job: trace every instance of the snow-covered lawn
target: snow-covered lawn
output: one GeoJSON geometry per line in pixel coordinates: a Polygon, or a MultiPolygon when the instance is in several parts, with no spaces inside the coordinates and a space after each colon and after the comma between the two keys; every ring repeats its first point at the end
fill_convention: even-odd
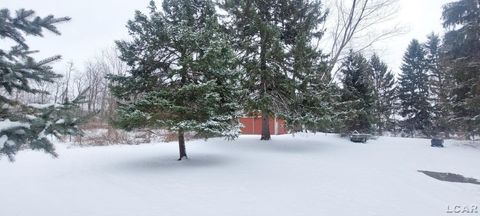
{"type": "Polygon", "coordinates": [[[373,215],[386,216],[424,216],[453,215],[446,213],[448,207],[458,205],[480,205],[480,185],[444,182],[429,177],[416,171],[421,170],[458,173],[468,177],[480,179],[480,149],[459,144],[455,141],[447,141],[445,149],[429,148],[429,140],[382,137],[364,144],[353,143],[333,135],[315,134],[274,136],[272,142],[260,142],[258,136],[241,136],[237,141],[226,141],[222,139],[213,139],[187,142],[187,148],[190,160],[177,162],[177,143],[163,143],[142,145],[77,148],[67,148],[57,145],[60,158],[54,159],[40,152],[25,151],[18,154],[16,163],[9,163],[4,157],[0,162],[0,215],[5,216],[199,216],[318,216],[322,215],[363,216],[373,215]]]}

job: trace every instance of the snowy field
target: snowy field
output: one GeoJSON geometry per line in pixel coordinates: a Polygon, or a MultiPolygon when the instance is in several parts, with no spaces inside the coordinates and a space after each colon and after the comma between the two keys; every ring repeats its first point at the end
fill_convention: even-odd
{"type": "Polygon", "coordinates": [[[226,141],[222,139],[213,139],[187,142],[188,161],[177,162],[177,143],[164,143],[127,146],[115,146],[82,148],[57,145],[60,156],[57,160],[40,152],[24,151],[19,154],[15,163],[9,163],[4,157],[0,162],[0,215],[5,216],[204,216],[336,216],[409,216],[413,215],[424,216],[451,215],[446,213],[448,207],[458,205],[480,205],[480,185],[444,182],[429,177],[416,171],[421,170],[458,173],[468,177],[480,179],[480,149],[461,144],[456,141],[447,141],[445,149],[429,148],[429,140],[382,137],[364,144],[353,143],[333,135],[293,135],[274,136],[272,142],[259,142],[259,136],[242,136],[236,141],[226,141]]]}

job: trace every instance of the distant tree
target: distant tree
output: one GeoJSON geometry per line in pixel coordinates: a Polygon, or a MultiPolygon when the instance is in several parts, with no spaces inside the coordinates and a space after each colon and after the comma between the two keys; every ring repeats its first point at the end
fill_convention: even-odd
{"type": "Polygon", "coordinates": [[[216,15],[214,2],[207,0],[198,1],[182,0],[163,0],[162,10],[158,10],[153,0],[149,4],[149,14],[145,15],[137,10],[134,19],[128,22],[128,30],[132,37],[132,41],[117,41],[121,54],[120,58],[126,62],[130,68],[126,75],[110,75],[112,90],[118,100],[119,106],[118,115],[115,120],[116,125],[125,129],[148,127],[162,128],[177,132],[180,153],[179,160],[187,158],[184,133],[191,131],[204,136],[223,136],[234,139],[239,133],[238,117],[242,92],[239,87],[238,72],[235,67],[235,59],[234,54],[228,43],[228,35],[223,34],[216,15]]]}
{"type": "Polygon", "coordinates": [[[374,115],[376,119],[377,128],[379,135],[385,130],[393,130],[394,124],[392,118],[394,114],[395,104],[397,93],[396,83],[394,75],[388,67],[387,64],[382,61],[377,54],[373,54],[369,62],[370,70],[373,82],[373,88],[375,104],[374,115]]]}
{"type": "Polygon", "coordinates": [[[443,9],[443,25],[448,31],[444,37],[444,51],[442,56],[447,72],[452,75],[454,81],[453,96],[453,116],[452,121],[456,126],[458,130],[467,132],[469,138],[473,139],[474,135],[480,133],[480,36],[480,2],[477,0],[459,0],[445,5],[443,9]]]}
{"type": "Polygon", "coordinates": [[[98,89],[100,96],[96,106],[100,107],[99,111],[100,117],[107,120],[113,118],[117,105],[114,97],[112,93],[108,87],[108,79],[105,78],[110,74],[115,75],[125,75],[128,67],[124,61],[120,60],[119,55],[120,55],[119,51],[116,47],[112,47],[107,49],[102,50],[101,54],[93,59],[88,65],[97,65],[93,67],[100,70],[100,80],[98,89]]]}
{"type": "Polygon", "coordinates": [[[437,133],[441,132],[446,133],[447,136],[453,129],[449,121],[451,117],[452,103],[451,91],[453,87],[453,77],[447,71],[442,63],[441,54],[442,45],[440,37],[433,33],[427,36],[428,41],[424,44],[426,68],[428,70],[430,95],[433,103],[433,133],[437,133]]]}
{"type": "Polygon", "coordinates": [[[362,54],[351,51],[343,63],[341,68],[342,78],[341,83],[343,88],[342,93],[341,100],[343,104],[343,127],[342,132],[351,132],[355,130],[359,132],[369,133],[372,132],[374,121],[374,112],[375,105],[374,88],[368,61],[362,54]]]}
{"type": "Polygon", "coordinates": [[[72,87],[74,92],[83,92],[86,88],[86,96],[88,100],[84,107],[82,107],[84,112],[94,115],[98,118],[95,119],[106,122],[113,118],[116,108],[116,100],[109,88],[109,81],[107,78],[108,75],[120,75],[124,76],[126,73],[127,67],[126,63],[119,58],[120,53],[116,47],[110,47],[105,49],[102,49],[100,53],[86,62],[83,70],[77,71],[79,73],[74,73],[72,87]]]}
{"type": "Polygon", "coordinates": [[[399,98],[401,101],[401,105],[400,114],[404,117],[403,124],[403,129],[413,136],[415,131],[419,130],[426,135],[430,135],[432,123],[432,109],[429,98],[429,91],[427,67],[425,60],[425,51],[419,41],[415,39],[411,41],[403,58],[403,63],[401,67],[402,73],[399,80],[399,98]]]}
{"type": "Polygon", "coordinates": [[[56,157],[54,145],[49,140],[47,136],[75,135],[81,132],[76,126],[82,119],[73,117],[72,110],[83,101],[81,97],[71,100],[64,101],[60,104],[26,104],[12,96],[17,93],[44,94],[49,94],[34,87],[32,83],[52,83],[61,76],[53,72],[49,64],[60,59],[60,56],[54,56],[37,62],[31,55],[36,52],[29,49],[25,39],[25,35],[42,37],[45,30],[60,35],[55,25],[71,20],[67,17],[57,18],[51,15],[44,17],[35,16],[35,12],[31,10],[20,9],[13,14],[7,9],[0,9],[0,39],[11,42],[15,44],[8,50],[0,49],[0,99],[0,156],[7,155],[12,162],[18,150],[29,148],[36,150],[42,150],[56,157]]]}

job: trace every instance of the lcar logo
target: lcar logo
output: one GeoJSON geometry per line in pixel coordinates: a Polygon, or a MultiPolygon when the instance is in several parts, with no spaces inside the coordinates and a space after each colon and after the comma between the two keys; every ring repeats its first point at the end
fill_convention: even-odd
{"type": "Polygon", "coordinates": [[[453,206],[449,206],[448,205],[446,213],[459,214],[478,214],[479,212],[479,206],[477,205],[468,205],[470,206],[464,205],[457,205],[453,206]]]}

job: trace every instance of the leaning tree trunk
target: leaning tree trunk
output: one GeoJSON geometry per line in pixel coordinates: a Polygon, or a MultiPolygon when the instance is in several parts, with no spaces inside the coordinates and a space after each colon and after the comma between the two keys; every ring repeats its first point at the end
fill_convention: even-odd
{"type": "Polygon", "coordinates": [[[184,135],[184,131],[183,129],[179,129],[178,134],[179,149],[179,153],[180,155],[178,161],[182,160],[183,158],[188,159],[186,152],[185,141],[184,135]]]}

